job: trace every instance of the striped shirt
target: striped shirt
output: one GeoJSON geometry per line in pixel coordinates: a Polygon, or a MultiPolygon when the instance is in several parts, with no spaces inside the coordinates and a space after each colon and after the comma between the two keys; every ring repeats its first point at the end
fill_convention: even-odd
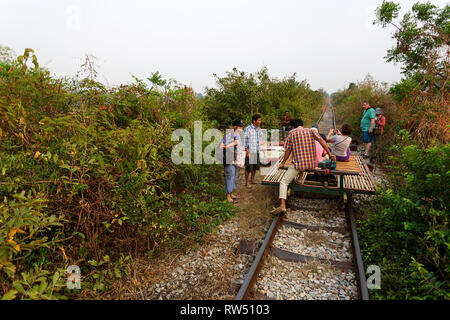
{"type": "Polygon", "coordinates": [[[260,127],[256,128],[255,128],[254,124],[251,124],[244,129],[244,149],[248,149],[249,153],[254,154],[259,153],[260,151],[260,141],[262,137],[262,131],[260,127]]]}
{"type": "Polygon", "coordinates": [[[290,132],[286,141],[285,146],[285,150],[291,150],[293,159],[292,162],[297,170],[315,169],[316,164],[316,151],[315,140],[319,141],[321,138],[319,134],[316,131],[309,128],[298,127],[290,132]]]}

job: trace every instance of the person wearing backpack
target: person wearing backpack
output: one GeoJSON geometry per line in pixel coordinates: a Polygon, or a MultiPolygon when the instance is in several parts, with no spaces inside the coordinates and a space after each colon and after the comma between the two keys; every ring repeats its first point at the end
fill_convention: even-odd
{"type": "Polygon", "coordinates": [[[374,108],[370,106],[369,101],[365,100],[362,105],[364,112],[361,121],[361,126],[363,142],[365,143],[365,151],[362,155],[364,159],[369,158],[370,149],[372,145],[373,131],[375,126],[376,114],[374,108]]]}
{"type": "Polygon", "coordinates": [[[228,130],[223,139],[220,146],[223,151],[223,161],[225,176],[225,186],[227,197],[227,201],[232,203],[236,203],[236,199],[240,198],[232,193],[237,189],[238,176],[239,168],[241,160],[241,154],[243,154],[242,145],[240,137],[240,133],[243,131],[244,123],[238,119],[233,121],[232,125],[234,130],[228,130]]]}

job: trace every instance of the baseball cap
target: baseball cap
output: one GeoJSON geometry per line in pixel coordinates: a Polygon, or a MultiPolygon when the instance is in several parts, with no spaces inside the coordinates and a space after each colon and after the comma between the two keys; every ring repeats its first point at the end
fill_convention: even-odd
{"type": "Polygon", "coordinates": [[[244,127],[244,123],[239,119],[237,119],[233,121],[232,125],[233,127],[235,126],[244,127]]]}

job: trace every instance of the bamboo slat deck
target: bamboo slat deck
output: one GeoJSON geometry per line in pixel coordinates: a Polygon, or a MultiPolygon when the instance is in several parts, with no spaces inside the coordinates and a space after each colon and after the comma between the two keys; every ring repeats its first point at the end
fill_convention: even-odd
{"type": "MultiPolygon", "coordinates": [[[[349,163],[338,163],[338,168],[343,169],[347,171],[358,172],[358,175],[344,175],[343,180],[343,187],[344,191],[349,191],[352,193],[377,193],[378,188],[373,177],[364,160],[358,155],[351,155],[355,159],[349,163]]],[[[285,174],[286,170],[278,169],[280,163],[283,157],[280,158],[273,168],[263,179],[262,183],[270,185],[278,185],[285,174]]],[[[305,186],[305,187],[328,188],[334,188],[332,187],[326,187],[309,184],[308,185],[307,176],[313,173],[302,172],[294,180],[296,184],[305,186]]],[[[340,179],[338,179],[338,185],[335,189],[340,189],[340,179]]],[[[291,164],[290,163],[289,159],[286,164],[287,165],[291,164]]]]}

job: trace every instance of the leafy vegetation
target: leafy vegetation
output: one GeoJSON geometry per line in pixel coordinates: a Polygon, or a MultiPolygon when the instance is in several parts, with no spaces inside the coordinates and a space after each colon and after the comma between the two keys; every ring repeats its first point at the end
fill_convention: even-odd
{"type": "MultiPolygon", "coordinates": [[[[26,49],[23,55],[13,59],[5,49],[0,66],[0,228],[0,298],[53,299],[96,296],[106,293],[113,282],[125,274],[132,254],[149,253],[149,257],[156,255],[164,248],[189,246],[199,240],[219,222],[233,215],[233,209],[225,200],[222,185],[215,185],[221,166],[185,165],[176,166],[171,160],[172,141],[171,136],[174,129],[182,127],[192,130],[194,120],[202,120],[201,103],[190,88],[162,79],[158,72],[145,80],[136,79],[132,84],[109,88],[96,81],[92,58],[87,57],[82,75],[69,79],[54,79],[49,71],[39,66],[37,58],[32,49],[26,49]],[[66,268],[73,264],[81,266],[82,292],[72,292],[65,288],[66,268]]],[[[203,121],[203,129],[210,127],[209,121],[203,121]]]]}
{"type": "Polygon", "coordinates": [[[248,74],[234,68],[231,72],[227,72],[225,77],[215,76],[218,88],[207,88],[205,113],[219,128],[228,128],[234,119],[240,118],[246,123],[250,124],[252,115],[258,113],[262,115],[263,120],[262,125],[267,128],[281,128],[281,119],[286,111],[290,111],[291,117],[301,117],[307,126],[313,124],[319,117],[326,98],[327,94],[321,90],[315,91],[311,90],[306,80],[298,82],[294,74],[281,80],[270,78],[267,68],[263,68],[254,74],[248,74]]]}
{"type": "MultiPolygon", "coordinates": [[[[132,84],[108,88],[98,82],[92,58],[88,56],[78,77],[57,79],[40,66],[33,50],[28,49],[18,58],[10,48],[0,46],[0,294],[3,299],[57,299],[98,297],[107,293],[112,284],[129,272],[132,255],[147,254],[150,260],[169,247],[183,248],[198,242],[220,222],[234,214],[233,208],[224,199],[223,186],[216,183],[218,174],[222,175],[222,166],[176,165],[171,161],[172,131],[182,127],[192,131],[194,120],[203,120],[203,129],[229,127],[233,119],[240,118],[249,124],[253,113],[261,113],[264,127],[278,128],[285,110],[290,110],[292,117],[301,117],[308,126],[318,118],[326,97],[324,91],[312,91],[306,81],[297,82],[295,74],[280,80],[270,77],[265,67],[253,75],[234,69],[222,77],[216,76],[217,88],[207,88],[204,100],[196,98],[191,88],[163,79],[157,71],[144,80],[135,78],[132,84]],[[66,288],[66,270],[69,265],[80,265],[83,289],[71,291],[66,288]]],[[[383,27],[394,27],[395,46],[387,52],[386,61],[401,64],[404,79],[391,87],[369,77],[331,95],[340,120],[353,125],[355,137],[360,136],[361,102],[366,99],[375,107],[382,107],[387,120],[381,157],[391,168],[391,185],[378,196],[367,219],[358,222],[365,265],[375,264],[381,267],[381,291],[371,291],[371,297],[377,299],[449,299],[450,249],[448,224],[450,191],[449,68],[450,5],[440,8],[428,3],[418,3],[399,20],[400,5],[384,0],[377,10],[377,23],[383,27]]]]}
{"type": "MultiPolygon", "coordinates": [[[[396,46],[388,52],[386,60],[401,63],[405,78],[391,88],[389,94],[385,91],[383,97],[392,96],[393,100],[385,110],[389,129],[389,124],[393,125],[390,132],[395,133],[387,140],[386,149],[390,146],[392,175],[392,185],[381,193],[376,202],[376,209],[371,211],[368,219],[359,221],[362,252],[366,265],[375,264],[381,267],[382,282],[380,291],[371,291],[371,298],[382,299],[449,299],[450,249],[450,232],[448,228],[450,188],[449,106],[448,96],[449,82],[449,65],[450,8],[447,4],[442,10],[429,3],[416,3],[399,23],[393,22],[398,17],[399,5],[391,2],[384,1],[377,11],[378,18],[377,22],[383,26],[392,25],[397,29],[394,35],[396,46]]],[[[334,96],[345,106],[350,106],[349,102],[360,89],[353,87],[334,96]]],[[[374,98],[369,94],[364,99],[374,98]]]]}
{"type": "Polygon", "coordinates": [[[411,11],[406,13],[400,21],[396,21],[400,9],[400,5],[385,0],[377,10],[377,23],[383,26],[394,26],[396,31],[393,35],[396,45],[387,52],[386,61],[401,64],[402,72],[405,77],[399,83],[392,87],[391,92],[397,104],[399,117],[397,119],[400,123],[422,146],[426,146],[433,139],[446,143],[450,140],[450,133],[448,121],[450,117],[449,98],[450,85],[449,80],[450,46],[450,4],[441,9],[429,2],[414,4],[411,11]]]}
{"type": "MultiPolygon", "coordinates": [[[[336,121],[339,123],[347,123],[351,125],[353,129],[352,136],[362,143],[362,134],[360,124],[363,112],[362,103],[364,100],[368,100],[371,106],[375,108],[379,107],[383,109],[387,121],[383,138],[384,146],[388,145],[393,142],[390,138],[402,128],[396,120],[397,116],[397,108],[393,101],[392,96],[386,83],[380,83],[376,81],[368,74],[365,79],[357,84],[351,83],[347,89],[336,92],[331,95],[332,101],[336,109],[336,121]]],[[[381,159],[385,159],[386,149],[379,150],[379,155],[381,159]]]]}
{"type": "Polygon", "coordinates": [[[372,290],[371,297],[381,299],[450,299],[450,263],[450,234],[448,226],[449,220],[450,194],[450,145],[434,146],[426,148],[421,148],[411,142],[410,138],[406,131],[402,131],[403,136],[398,147],[398,155],[395,159],[397,175],[392,187],[382,192],[377,202],[376,211],[366,220],[361,222],[359,233],[361,238],[363,256],[367,265],[376,264],[381,268],[382,283],[380,291],[372,290]]]}

